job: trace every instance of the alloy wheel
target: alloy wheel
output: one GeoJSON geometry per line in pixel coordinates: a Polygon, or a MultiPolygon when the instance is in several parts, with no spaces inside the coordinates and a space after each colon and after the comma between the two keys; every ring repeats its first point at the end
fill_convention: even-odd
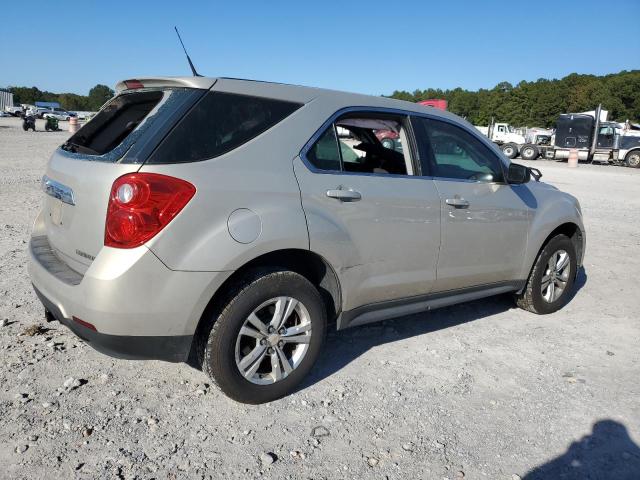
{"type": "Polygon", "coordinates": [[[273,298],[264,302],[254,309],[246,319],[238,334],[235,349],[235,357],[237,368],[245,379],[255,384],[265,385],[277,382],[287,377],[300,365],[308,350],[312,332],[312,325],[309,313],[304,305],[299,301],[289,296],[282,296],[273,298]]]}
{"type": "Polygon", "coordinates": [[[559,250],[552,254],[548,261],[546,269],[541,281],[541,291],[543,299],[548,303],[552,303],[559,299],[566,287],[571,271],[570,255],[564,250],[559,250]]]}

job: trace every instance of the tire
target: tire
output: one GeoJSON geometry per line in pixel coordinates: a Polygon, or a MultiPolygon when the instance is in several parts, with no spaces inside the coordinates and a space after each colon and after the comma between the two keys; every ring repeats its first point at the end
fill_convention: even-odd
{"type": "Polygon", "coordinates": [[[381,140],[381,143],[383,147],[388,149],[393,150],[395,149],[395,142],[393,139],[389,138],[385,138],[381,140]]]}
{"type": "Polygon", "coordinates": [[[48,125],[45,125],[45,130],[47,131],[51,130],[50,129],[48,125]]]}
{"type": "Polygon", "coordinates": [[[521,158],[525,160],[534,160],[538,158],[540,154],[540,152],[537,146],[532,144],[528,144],[521,147],[520,154],[521,158]]]}
{"type": "MultiPolygon", "coordinates": [[[[516,303],[520,308],[538,314],[550,314],[562,308],[569,300],[575,281],[577,270],[577,261],[575,248],[571,240],[565,235],[556,235],[543,248],[538,256],[522,293],[516,296],[516,303]],[[549,264],[554,262],[551,257],[560,252],[565,252],[568,257],[568,271],[556,276],[552,275],[549,288],[543,288],[542,280],[549,275],[549,264]],[[558,296],[554,297],[557,285],[561,285],[564,280],[564,286],[558,296]],[[549,295],[551,284],[553,284],[551,296],[549,295]],[[557,281],[552,279],[557,277],[557,281]]],[[[562,255],[556,257],[557,265],[561,265],[562,255]]]]}
{"type": "Polygon", "coordinates": [[[627,167],[634,168],[640,168],[640,150],[633,150],[635,151],[628,152],[626,156],[625,157],[625,164],[627,167]]]}
{"type": "Polygon", "coordinates": [[[23,129],[24,131],[28,131],[29,127],[27,125],[23,123],[23,129]]]}
{"type": "Polygon", "coordinates": [[[279,269],[262,269],[249,274],[231,290],[230,299],[213,312],[208,321],[210,325],[199,332],[198,354],[203,370],[226,395],[239,402],[253,404],[269,402],[291,393],[306,376],[319,356],[324,339],[326,327],[326,310],[319,292],[305,277],[290,271],[279,269]],[[278,299],[286,315],[282,328],[291,331],[296,328],[290,335],[285,335],[283,329],[264,335],[259,333],[255,319],[259,321],[265,332],[277,306],[278,299]],[[286,371],[281,355],[285,355],[290,372],[286,371]],[[295,309],[290,310],[290,299],[296,299],[295,309]],[[283,378],[277,379],[277,370],[283,378]],[[304,336],[305,342],[297,342],[304,336]],[[252,334],[241,334],[241,330],[252,334]],[[274,368],[274,360],[279,367],[274,368]]]}
{"type": "Polygon", "coordinates": [[[503,152],[507,158],[512,159],[516,157],[518,153],[518,149],[516,144],[510,143],[506,143],[508,144],[504,144],[501,148],[503,152]]]}

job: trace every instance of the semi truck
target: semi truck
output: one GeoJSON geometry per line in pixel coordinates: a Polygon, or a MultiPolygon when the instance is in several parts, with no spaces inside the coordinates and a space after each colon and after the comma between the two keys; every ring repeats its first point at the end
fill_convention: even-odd
{"type": "Polygon", "coordinates": [[[594,112],[561,114],[556,123],[555,133],[551,136],[541,129],[533,129],[526,137],[516,132],[515,128],[505,123],[491,123],[490,127],[476,127],[491,140],[499,146],[508,158],[514,158],[519,154],[524,160],[534,160],[540,157],[550,159],[567,160],[572,150],[577,150],[579,160],[603,163],[622,164],[634,168],[640,168],[640,126],[636,126],[627,121],[625,124],[603,120],[602,109],[599,105],[594,112]]]}
{"type": "Polygon", "coordinates": [[[527,144],[524,136],[516,132],[516,129],[512,126],[506,123],[496,122],[492,119],[490,124],[488,127],[476,126],[477,129],[486,136],[494,143],[499,146],[505,155],[506,156],[511,159],[515,158],[527,144]]]}

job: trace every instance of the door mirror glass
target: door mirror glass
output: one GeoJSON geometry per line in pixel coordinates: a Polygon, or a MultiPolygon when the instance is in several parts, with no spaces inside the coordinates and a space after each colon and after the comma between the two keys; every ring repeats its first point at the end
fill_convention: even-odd
{"type": "Polygon", "coordinates": [[[530,180],[531,176],[529,168],[525,166],[515,163],[511,163],[508,168],[507,181],[510,184],[521,184],[526,183],[530,180]]]}

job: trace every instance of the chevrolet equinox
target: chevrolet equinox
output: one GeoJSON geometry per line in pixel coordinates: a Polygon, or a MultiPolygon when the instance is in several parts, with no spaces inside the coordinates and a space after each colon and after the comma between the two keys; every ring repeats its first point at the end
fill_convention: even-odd
{"type": "Polygon", "coordinates": [[[512,293],[519,307],[538,314],[554,313],[568,301],[585,251],[585,232],[578,200],[539,180],[539,172],[511,162],[470,124],[450,113],[398,100],[274,83],[222,78],[143,78],[117,83],[117,95],[92,119],[53,153],[42,180],[45,204],[36,219],[29,247],[31,279],[48,319],[60,321],[97,350],[121,358],[197,362],[227,396],[244,403],[263,403],[289,394],[302,380],[318,358],[327,328],[342,329],[507,292],[512,293]],[[375,134],[380,131],[392,131],[396,140],[383,145],[375,134]]]}

